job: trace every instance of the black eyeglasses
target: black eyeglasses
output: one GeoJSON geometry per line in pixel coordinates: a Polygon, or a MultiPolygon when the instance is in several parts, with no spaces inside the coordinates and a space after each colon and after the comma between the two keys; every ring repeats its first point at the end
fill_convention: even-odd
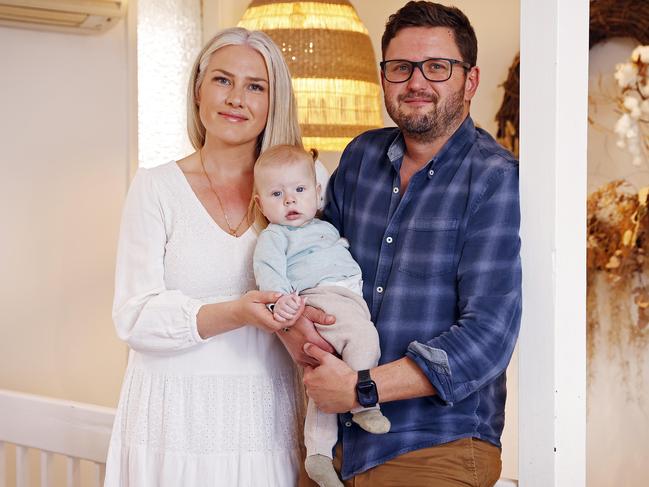
{"type": "Polygon", "coordinates": [[[467,71],[472,67],[469,63],[453,59],[443,58],[431,58],[421,61],[412,61],[399,59],[381,61],[380,66],[386,81],[393,83],[402,83],[407,81],[412,77],[415,67],[419,69],[426,80],[433,82],[443,82],[448,80],[452,74],[453,66],[457,64],[467,71]]]}

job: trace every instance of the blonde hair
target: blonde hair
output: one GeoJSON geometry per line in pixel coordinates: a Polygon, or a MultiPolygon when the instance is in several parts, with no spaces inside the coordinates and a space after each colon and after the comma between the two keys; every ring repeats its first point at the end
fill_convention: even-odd
{"type": "Polygon", "coordinates": [[[318,151],[312,148],[307,152],[302,145],[296,145],[280,144],[272,147],[261,153],[254,165],[254,175],[253,196],[249,210],[254,215],[256,228],[261,229],[265,228],[268,223],[255,201],[255,195],[259,195],[259,189],[257,185],[258,176],[262,170],[269,168],[303,164],[307,165],[311,172],[314,182],[317,182],[316,175],[315,165],[318,155],[318,151]],[[259,221],[260,214],[264,222],[259,221]]]}
{"type": "Polygon", "coordinates": [[[262,153],[258,158],[254,167],[254,176],[255,180],[254,189],[255,195],[257,190],[257,179],[260,172],[266,168],[273,167],[279,167],[300,164],[306,164],[313,176],[314,181],[316,180],[315,163],[318,153],[314,148],[307,151],[301,146],[282,144],[270,148],[262,153]]]}
{"type": "Polygon", "coordinates": [[[264,58],[269,80],[269,109],[266,125],[259,137],[257,145],[257,156],[269,147],[280,144],[289,144],[302,147],[301,134],[297,117],[297,108],[288,68],[279,49],[267,35],[259,31],[250,31],[243,28],[236,27],[220,31],[206,44],[196,58],[189,78],[187,101],[187,122],[189,139],[196,150],[202,148],[205,142],[205,128],[200,119],[198,104],[198,93],[211,57],[220,48],[232,45],[245,45],[257,51],[264,58]]]}

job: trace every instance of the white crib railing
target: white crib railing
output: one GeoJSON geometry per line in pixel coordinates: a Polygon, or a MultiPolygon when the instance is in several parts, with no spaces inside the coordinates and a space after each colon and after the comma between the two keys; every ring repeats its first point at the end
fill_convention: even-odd
{"type": "Polygon", "coordinates": [[[67,487],[80,487],[81,479],[81,461],[86,460],[93,463],[93,484],[97,487],[102,487],[105,470],[105,463],[112,425],[115,413],[114,409],[4,390],[0,390],[0,487],[6,487],[6,444],[13,444],[16,449],[16,487],[26,487],[30,485],[30,470],[28,466],[28,449],[40,450],[40,487],[53,487],[53,454],[60,454],[66,458],[67,466],[67,487]]]}
{"type": "MultiPolygon", "coordinates": [[[[16,487],[27,487],[31,485],[29,475],[28,460],[28,449],[40,450],[40,487],[53,487],[53,454],[65,455],[67,464],[67,487],[80,487],[80,460],[92,462],[94,468],[92,482],[95,487],[102,487],[105,471],[105,463],[115,409],[4,390],[0,389],[0,487],[6,487],[6,445],[11,444],[16,446],[16,487]]],[[[495,487],[518,487],[518,482],[504,478],[499,480],[495,487]]]]}

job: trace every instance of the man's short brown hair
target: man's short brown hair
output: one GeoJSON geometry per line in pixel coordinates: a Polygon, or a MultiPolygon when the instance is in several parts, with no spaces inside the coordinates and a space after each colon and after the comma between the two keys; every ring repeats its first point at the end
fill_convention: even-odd
{"type": "Polygon", "coordinates": [[[411,1],[389,17],[382,39],[382,52],[384,59],[386,50],[390,42],[400,30],[410,27],[447,27],[453,29],[455,41],[459,49],[463,61],[467,62],[472,66],[476,66],[477,56],[477,41],[474,29],[465,14],[455,7],[448,7],[440,4],[427,1],[411,1]]]}

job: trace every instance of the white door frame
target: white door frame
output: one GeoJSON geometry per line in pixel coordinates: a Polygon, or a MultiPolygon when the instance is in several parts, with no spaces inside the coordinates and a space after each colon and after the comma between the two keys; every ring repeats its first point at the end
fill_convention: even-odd
{"type": "Polygon", "coordinates": [[[520,149],[524,299],[519,361],[519,485],[526,487],[584,487],[586,479],[586,223],[589,0],[521,0],[520,149]]]}

